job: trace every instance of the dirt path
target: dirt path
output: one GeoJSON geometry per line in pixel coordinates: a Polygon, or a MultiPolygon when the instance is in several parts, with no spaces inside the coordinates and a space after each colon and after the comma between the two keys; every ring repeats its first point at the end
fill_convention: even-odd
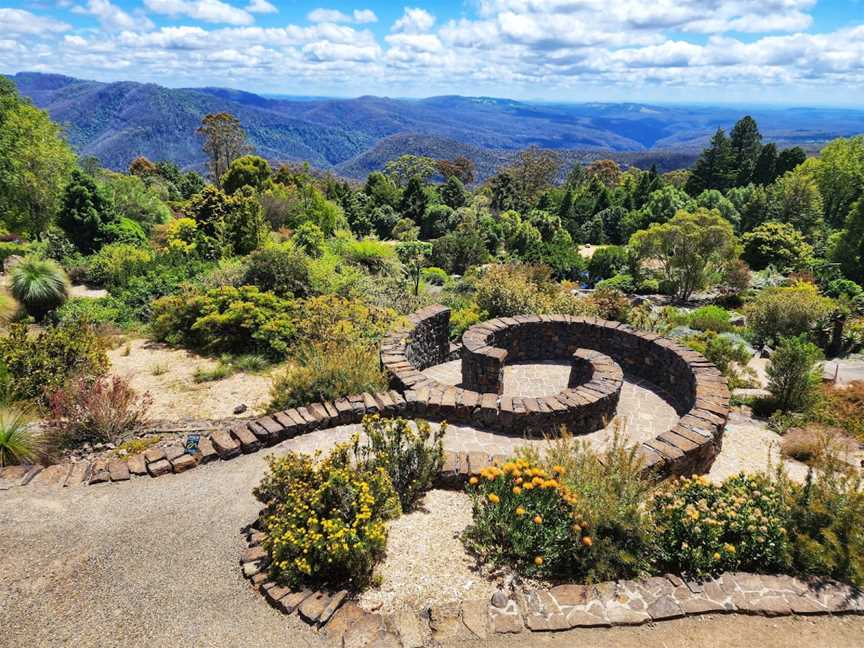
{"type": "Polygon", "coordinates": [[[151,419],[222,419],[231,417],[235,407],[244,403],[248,409],[243,416],[262,415],[270,399],[271,375],[276,369],[261,374],[237,373],[218,381],[195,383],[194,375],[197,370],[212,370],[219,364],[214,360],[148,340],[135,338],[123,343],[109,352],[112,372],[127,378],[138,392],[149,392],[153,400],[151,419]]]}

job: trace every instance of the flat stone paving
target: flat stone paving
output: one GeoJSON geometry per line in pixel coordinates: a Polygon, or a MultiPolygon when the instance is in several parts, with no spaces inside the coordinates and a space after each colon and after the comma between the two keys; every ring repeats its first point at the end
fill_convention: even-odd
{"type": "MultiPolygon", "coordinates": [[[[621,431],[631,443],[649,441],[674,426],[679,417],[675,410],[668,402],[658,387],[626,373],[617,411],[618,423],[622,425],[621,431]]],[[[517,363],[505,366],[504,385],[504,395],[535,397],[555,395],[567,387],[571,365],[557,361],[532,363],[517,363]]],[[[511,437],[451,425],[451,431],[445,438],[445,448],[456,451],[489,450],[504,453],[511,451],[511,437]]],[[[461,381],[461,361],[455,360],[425,369],[424,374],[444,384],[458,385],[461,381]]],[[[611,439],[611,427],[579,437],[597,446],[602,445],[611,439]]],[[[526,441],[519,439],[515,446],[525,445],[526,441]]]]}

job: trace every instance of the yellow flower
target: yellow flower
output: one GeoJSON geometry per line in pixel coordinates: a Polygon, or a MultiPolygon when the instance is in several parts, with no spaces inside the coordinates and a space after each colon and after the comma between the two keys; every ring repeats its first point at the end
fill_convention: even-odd
{"type": "Polygon", "coordinates": [[[735,546],[731,544],[725,544],[724,548],[726,552],[734,554],[736,550],[735,546]]]}
{"type": "Polygon", "coordinates": [[[562,466],[558,465],[557,465],[552,468],[552,471],[562,476],[565,472],[565,470],[562,466]]]}
{"type": "Polygon", "coordinates": [[[533,522],[538,525],[542,524],[543,520],[543,518],[538,514],[533,518],[533,522]]]}
{"type": "Polygon", "coordinates": [[[494,504],[495,504],[499,503],[500,499],[495,493],[492,493],[488,495],[488,500],[494,504]]]}
{"type": "Polygon", "coordinates": [[[588,536],[584,536],[582,539],[582,544],[587,547],[591,547],[593,543],[592,537],[588,536]]]}
{"type": "Polygon", "coordinates": [[[713,559],[716,561],[721,559],[721,555],[719,552],[715,552],[713,555],[713,559]]]}
{"type": "Polygon", "coordinates": [[[531,490],[535,487],[534,486],[531,482],[527,482],[523,484],[523,489],[526,490],[531,490]]]}
{"type": "Polygon", "coordinates": [[[515,495],[520,495],[522,491],[522,490],[519,486],[515,486],[514,488],[513,486],[512,493],[515,495]]]}
{"type": "Polygon", "coordinates": [[[534,564],[541,567],[544,561],[542,556],[536,556],[534,559],[534,564]]]}
{"type": "Polygon", "coordinates": [[[523,507],[520,506],[515,509],[515,513],[516,515],[521,517],[521,516],[525,515],[526,511],[523,507]]]}
{"type": "Polygon", "coordinates": [[[477,477],[473,476],[469,479],[469,484],[472,485],[476,485],[478,482],[479,481],[477,477]]]}

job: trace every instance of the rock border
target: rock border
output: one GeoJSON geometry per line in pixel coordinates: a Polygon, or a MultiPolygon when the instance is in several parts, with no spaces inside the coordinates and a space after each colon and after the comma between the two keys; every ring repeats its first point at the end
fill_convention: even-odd
{"type": "Polygon", "coordinates": [[[389,615],[363,610],[347,590],[293,591],[268,579],[268,554],[261,545],[264,535],[253,526],[245,530],[246,546],[239,561],[244,575],[269,604],[286,615],[297,614],[305,623],[346,648],[369,645],[420,648],[445,640],[485,640],[496,635],[638,625],[707,614],[743,614],[767,616],[864,614],[864,593],[842,583],[826,579],[803,580],[789,576],[731,572],[703,580],[686,580],[671,574],[640,579],[603,582],[595,585],[567,584],[509,595],[499,590],[489,600],[477,599],[443,604],[422,610],[403,610],[389,615]]]}
{"type": "Polygon", "coordinates": [[[657,334],[639,331],[625,324],[588,317],[560,315],[527,315],[495,319],[471,327],[463,336],[462,357],[464,381],[492,391],[482,392],[440,383],[421,372],[448,357],[449,345],[444,332],[449,329],[450,310],[435,304],[410,315],[408,326],[386,336],[381,345],[381,363],[390,376],[392,387],[418,403],[419,416],[458,422],[506,433],[553,429],[569,423],[578,432],[591,425],[573,425],[582,418],[581,408],[594,400],[612,399],[615,389],[609,381],[595,380],[552,397],[523,398],[500,395],[501,374],[506,359],[572,358],[581,348],[607,354],[625,370],[664,388],[675,400],[674,404],[681,417],[674,427],[639,447],[647,470],[662,474],[688,474],[707,471],[721,448],[723,434],[730,409],[730,393],[723,374],[702,355],[657,334]]]}
{"type": "MultiPolygon", "coordinates": [[[[495,393],[481,393],[439,383],[421,373],[423,369],[448,360],[454,352],[449,341],[450,309],[436,304],[410,315],[409,326],[387,334],[379,348],[382,365],[392,378],[390,391],[349,395],[332,402],[313,403],[236,424],[201,436],[197,451],[190,455],[181,442],[154,448],[127,459],[85,461],[48,466],[11,466],[0,469],[0,491],[33,483],[66,487],[125,481],[137,476],[155,477],[184,472],[214,460],[229,460],[314,430],[361,422],[366,415],[377,414],[383,417],[408,417],[467,424],[483,429],[512,434],[535,430],[553,430],[568,424],[578,430],[590,428],[616,404],[620,388],[617,377],[620,367],[643,376],[678,396],[681,418],[673,428],[638,448],[647,472],[660,476],[706,472],[719,451],[728,414],[730,393],[721,372],[702,356],[658,335],[637,331],[626,325],[590,318],[563,316],[521,316],[488,321],[465,332],[463,354],[478,356],[480,338],[523,325],[540,336],[523,336],[524,340],[535,339],[535,354],[565,350],[579,376],[578,362],[590,356],[594,371],[591,380],[554,397],[536,398],[502,397],[495,393]],[[610,354],[612,364],[584,349],[610,354]],[[663,367],[677,368],[665,375],[663,367]]],[[[493,454],[445,452],[445,473],[460,479],[499,458],[493,454]]],[[[519,357],[531,356],[523,347],[519,357]]]]}

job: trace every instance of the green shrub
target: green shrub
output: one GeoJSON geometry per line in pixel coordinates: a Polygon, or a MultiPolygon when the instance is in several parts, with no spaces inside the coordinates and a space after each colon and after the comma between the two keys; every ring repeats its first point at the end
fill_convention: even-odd
{"type": "Polygon", "coordinates": [[[0,338],[0,361],[7,369],[11,378],[11,397],[15,400],[38,400],[45,402],[47,395],[62,387],[69,379],[80,376],[92,378],[104,374],[109,365],[104,343],[90,323],[85,321],[72,321],[60,325],[48,327],[32,337],[28,335],[27,327],[22,324],[12,324],[6,337],[0,338]]]}
{"type": "Polygon", "coordinates": [[[658,529],[657,536],[658,558],[661,568],[677,573],[699,576],[713,575],[725,571],[750,571],[764,573],[781,573],[788,562],[789,545],[784,525],[786,512],[779,490],[773,482],[764,476],[746,476],[741,473],[716,486],[703,477],[683,478],[675,480],[653,499],[652,509],[658,529]]]}
{"type": "Polygon", "coordinates": [[[394,274],[398,266],[398,261],[394,246],[374,239],[366,239],[345,241],[339,248],[338,252],[347,262],[360,267],[373,274],[394,274]]]}
{"type": "Polygon", "coordinates": [[[575,298],[560,284],[552,280],[548,267],[523,265],[493,265],[485,269],[480,277],[475,281],[476,301],[479,308],[488,313],[489,318],[503,317],[521,314],[567,314],[578,315],[590,313],[590,305],[575,298]]]}
{"type": "Polygon", "coordinates": [[[242,284],[255,286],[264,292],[272,292],[281,297],[305,296],[310,293],[310,281],[309,258],[304,252],[292,245],[280,245],[267,247],[257,250],[250,255],[247,262],[247,268],[243,277],[242,284]]]}
{"type": "Polygon", "coordinates": [[[128,309],[130,318],[145,322],[152,318],[154,301],[161,297],[175,294],[194,281],[204,273],[215,268],[214,264],[194,257],[180,257],[170,254],[156,257],[152,264],[143,274],[131,277],[124,287],[111,293],[128,309]]]}
{"type": "Polygon", "coordinates": [[[803,337],[783,338],[771,357],[771,361],[766,369],[768,380],[768,389],[772,397],[772,405],[783,412],[805,410],[814,402],[821,379],[821,366],[817,365],[822,356],[821,351],[803,337]]]}
{"type": "Polygon", "coordinates": [[[589,280],[592,284],[622,274],[628,274],[629,260],[629,256],[626,247],[620,246],[604,246],[595,250],[588,263],[587,268],[589,280]]]}
{"type": "Polygon", "coordinates": [[[690,327],[700,331],[711,331],[719,333],[731,331],[733,327],[730,320],[731,316],[727,310],[719,306],[711,305],[698,308],[689,314],[688,322],[690,327]]]}
{"type": "Polygon", "coordinates": [[[64,271],[56,262],[35,257],[26,257],[12,270],[10,291],[13,296],[24,308],[26,312],[34,317],[37,321],[41,321],[48,313],[63,304],[67,299],[69,287],[69,281],[64,271]]]}
{"type": "Polygon", "coordinates": [[[144,273],[153,260],[153,254],[150,249],[129,243],[113,243],[103,247],[88,260],[88,279],[94,284],[111,288],[125,286],[130,278],[144,273]]]}
{"type": "Polygon", "coordinates": [[[835,310],[833,301],[820,295],[816,286],[812,284],[802,282],[790,287],[768,288],[760,292],[745,308],[748,324],[752,331],[757,342],[773,343],[785,336],[796,336],[809,333],[835,310]]]}
{"type": "Polygon", "coordinates": [[[244,286],[239,288],[227,287],[200,292],[189,291],[159,299],[153,305],[152,331],[155,338],[175,345],[183,345],[210,353],[259,353],[275,358],[284,357],[297,337],[297,304],[268,293],[263,293],[253,286],[244,286]]]}
{"type": "Polygon", "coordinates": [[[399,501],[385,470],[367,472],[350,466],[348,446],[336,447],[326,459],[316,464],[316,457],[291,452],[280,458],[268,457],[269,471],[254,492],[255,497],[264,504],[263,529],[265,536],[263,545],[271,557],[270,576],[275,581],[292,588],[328,586],[335,589],[347,587],[357,591],[370,583],[374,565],[384,557],[387,535],[386,521],[399,515],[399,501]]]}
{"type": "Polygon", "coordinates": [[[795,572],[807,576],[829,577],[864,588],[864,490],[861,478],[850,471],[848,465],[835,459],[820,466],[820,471],[810,472],[804,485],[795,484],[785,480],[780,483],[787,493],[790,507],[788,527],[792,562],[795,572]]]}
{"type": "Polygon", "coordinates": [[[466,306],[452,310],[450,321],[450,338],[453,340],[461,339],[462,334],[470,327],[486,319],[486,314],[482,311],[476,303],[471,303],[466,306]]]}
{"type": "Polygon", "coordinates": [[[427,267],[422,269],[421,274],[422,280],[429,285],[439,286],[443,286],[450,281],[450,276],[446,271],[441,268],[435,267],[427,267]]]}
{"type": "Polygon", "coordinates": [[[382,469],[387,473],[399,498],[403,513],[414,509],[418,501],[432,485],[443,465],[443,438],[446,431],[446,423],[442,424],[434,434],[428,422],[418,421],[415,428],[405,419],[382,419],[377,415],[365,417],[363,421],[364,441],[361,445],[358,434],[354,439],[354,453],[357,465],[366,471],[382,469]]]}
{"type": "Polygon", "coordinates": [[[812,258],[813,248],[807,242],[804,236],[793,226],[787,223],[781,223],[770,221],[762,224],[742,236],[743,250],[742,257],[753,270],[762,270],[771,265],[784,270],[794,270],[804,268],[812,258]]]}
{"type": "Polygon", "coordinates": [[[523,574],[548,577],[570,574],[575,563],[588,562],[593,540],[587,524],[583,534],[581,515],[575,497],[558,480],[558,475],[521,459],[496,467],[486,468],[470,478],[467,489],[472,501],[472,523],[463,534],[465,545],[482,559],[497,565],[512,566],[523,574]]]}
{"type": "Polygon", "coordinates": [[[138,223],[126,217],[120,217],[102,226],[102,231],[105,242],[120,243],[134,245],[140,245],[146,242],[147,236],[142,226],[138,223]]]}
{"type": "Polygon", "coordinates": [[[124,438],[134,435],[146,423],[148,411],[153,401],[147,393],[140,397],[124,378],[113,376],[109,378],[80,378],[71,382],[51,395],[49,399],[50,415],[46,423],[51,447],[57,449],[77,446],[85,442],[99,442],[118,443],[124,438]]]}
{"type": "Polygon", "coordinates": [[[272,399],[270,411],[282,410],[315,402],[333,401],[346,395],[381,391],[387,388],[387,380],[381,369],[377,349],[373,346],[354,344],[347,345],[332,343],[327,344],[317,343],[300,349],[294,362],[283,373],[275,377],[271,391],[272,399]]]}
{"type": "Polygon", "coordinates": [[[50,321],[56,324],[60,324],[85,320],[97,326],[112,326],[127,330],[135,325],[135,319],[126,306],[121,301],[111,296],[101,298],[71,298],[60,307],[52,312],[50,321]]]}
{"type": "Polygon", "coordinates": [[[39,456],[41,448],[40,439],[28,428],[29,418],[21,411],[2,407],[0,411],[0,467],[20,464],[24,462],[32,462],[39,456]]]}
{"type": "Polygon", "coordinates": [[[611,287],[599,285],[588,297],[586,301],[590,306],[591,312],[602,319],[617,321],[626,322],[631,306],[629,299],[621,291],[611,287]]]}
{"type": "Polygon", "coordinates": [[[630,274],[617,274],[612,277],[607,279],[604,279],[596,283],[596,289],[609,289],[616,290],[622,293],[630,294],[635,292],[636,286],[634,279],[630,274]]]}
{"type": "Polygon", "coordinates": [[[1,268],[8,257],[15,256],[25,257],[30,253],[31,247],[29,243],[18,243],[6,241],[0,241],[0,266],[1,268]]]}
{"type": "Polygon", "coordinates": [[[752,356],[751,352],[744,344],[726,336],[720,335],[713,331],[705,331],[694,335],[687,336],[683,340],[687,346],[703,355],[719,369],[727,379],[731,389],[741,388],[749,386],[755,376],[753,371],[747,366],[752,356]]]}
{"type": "MultiPolygon", "coordinates": [[[[569,575],[583,581],[594,582],[635,577],[645,574],[650,570],[654,536],[654,526],[644,504],[653,487],[653,481],[644,474],[644,464],[638,455],[636,446],[627,446],[621,429],[617,427],[612,442],[599,453],[588,443],[565,434],[550,444],[543,457],[543,466],[553,472],[557,465],[561,482],[568,488],[578,507],[580,528],[592,538],[590,552],[577,554],[569,575]]],[[[530,462],[538,458],[526,455],[530,462]]]]}
{"type": "Polygon", "coordinates": [[[323,254],[325,238],[321,229],[314,222],[308,221],[299,226],[291,239],[293,243],[311,257],[319,257],[323,254]]]}

